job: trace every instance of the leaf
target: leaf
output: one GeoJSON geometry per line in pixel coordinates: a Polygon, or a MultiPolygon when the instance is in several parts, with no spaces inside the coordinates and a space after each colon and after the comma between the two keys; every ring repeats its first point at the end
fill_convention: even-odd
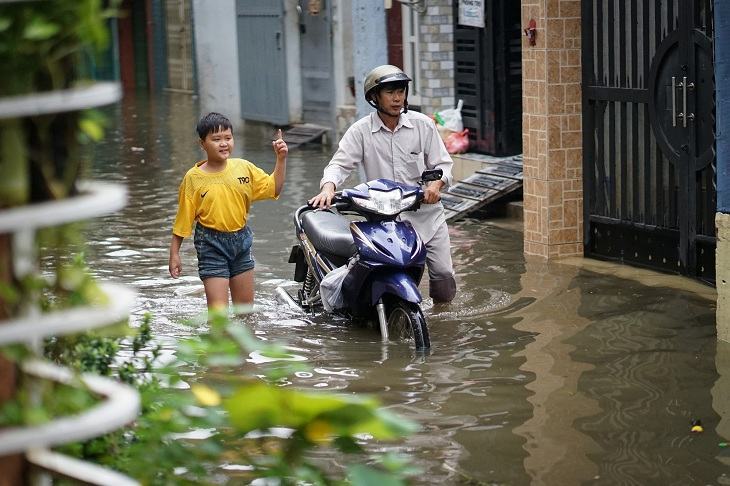
{"type": "Polygon", "coordinates": [[[30,40],[44,40],[48,39],[60,31],[60,26],[45,19],[39,16],[33,18],[25,28],[23,34],[23,38],[30,40]]]}
{"type": "Polygon", "coordinates": [[[101,125],[97,121],[87,118],[85,118],[79,121],[79,127],[91,140],[96,141],[100,141],[104,135],[104,131],[101,125]]]}
{"type": "Polygon", "coordinates": [[[255,339],[249,330],[243,326],[236,324],[230,324],[225,327],[226,331],[244,351],[250,352],[261,346],[261,342],[255,339]]]}
{"type": "Polygon", "coordinates": [[[304,433],[308,440],[314,443],[328,443],[332,441],[334,434],[334,430],[329,422],[322,420],[314,420],[305,427],[304,433]]]}
{"type": "Polygon", "coordinates": [[[333,443],[340,451],[351,454],[358,453],[363,453],[364,449],[351,437],[337,437],[333,443]]]}
{"type": "Polygon", "coordinates": [[[378,460],[380,464],[385,470],[395,474],[396,473],[403,475],[413,475],[420,474],[424,471],[421,468],[411,465],[411,461],[407,456],[390,452],[389,452],[382,455],[378,460]]]}
{"type": "Polygon", "coordinates": [[[3,32],[9,28],[12,24],[12,22],[10,18],[4,17],[0,17],[0,33],[3,32]]]}
{"type": "Polygon", "coordinates": [[[257,384],[239,388],[232,397],[224,401],[224,406],[229,414],[232,425],[243,433],[258,429],[263,429],[279,425],[285,425],[281,412],[281,396],[278,389],[263,384],[257,384]]]}
{"type": "Polygon", "coordinates": [[[221,401],[221,397],[219,393],[215,390],[205,385],[199,384],[193,384],[191,387],[191,391],[199,403],[204,406],[216,406],[220,405],[221,401]]]}
{"type": "Polygon", "coordinates": [[[293,390],[284,389],[261,383],[240,387],[224,404],[233,425],[242,432],[273,427],[290,427],[299,429],[308,426],[315,421],[325,421],[337,436],[346,436],[361,433],[367,433],[378,439],[392,439],[401,437],[418,428],[412,422],[398,418],[378,409],[378,402],[373,399],[364,400],[354,397],[343,397],[331,394],[304,393],[293,390]]]}
{"type": "Polygon", "coordinates": [[[353,486],[403,486],[406,484],[400,479],[367,466],[361,465],[355,465],[348,468],[348,478],[353,486]]]}

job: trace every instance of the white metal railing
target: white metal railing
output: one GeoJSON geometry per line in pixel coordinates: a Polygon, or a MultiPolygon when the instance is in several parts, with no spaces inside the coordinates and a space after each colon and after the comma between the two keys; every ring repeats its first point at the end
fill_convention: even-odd
{"type": "Polygon", "coordinates": [[[118,82],[97,82],[88,85],[64,90],[59,90],[42,93],[37,93],[7,97],[0,99],[0,119],[32,116],[81,110],[113,103],[121,99],[121,88],[118,82]]]}
{"type": "MultiPolygon", "coordinates": [[[[0,456],[24,451],[29,462],[49,472],[92,484],[138,484],[128,477],[107,469],[50,451],[49,447],[100,436],[132,422],[139,412],[140,399],[136,389],[110,379],[85,373],[79,378],[87,389],[104,397],[101,403],[78,415],[60,418],[39,426],[0,429],[0,456]]],[[[34,263],[26,260],[33,258],[34,235],[36,229],[89,218],[118,210],[126,205],[126,189],[120,185],[96,182],[80,183],[81,194],[58,202],[46,202],[0,211],[0,233],[13,234],[14,240],[25,247],[13,265],[23,268],[19,273],[27,273],[34,263]]],[[[116,323],[128,316],[135,299],[135,293],[121,285],[106,283],[101,285],[101,290],[107,297],[108,303],[66,309],[44,314],[33,312],[19,318],[0,321],[0,344],[25,343],[32,347],[46,337],[75,333],[116,323]]],[[[40,360],[22,362],[21,371],[26,374],[64,384],[74,384],[76,376],[71,370],[40,360]]]]}
{"type": "Polygon", "coordinates": [[[33,449],[44,448],[92,438],[117,429],[133,421],[137,415],[140,404],[140,397],[135,389],[111,379],[91,374],[84,374],[79,377],[70,370],[42,360],[31,360],[23,363],[21,369],[26,374],[67,385],[73,385],[77,377],[91,391],[103,396],[105,400],[86,411],[74,416],[57,419],[41,425],[28,427],[13,427],[0,430],[0,456],[22,452],[33,449]]]}
{"type": "Polygon", "coordinates": [[[0,321],[0,346],[23,342],[32,343],[40,339],[56,335],[64,335],[105,326],[118,322],[127,317],[135,299],[135,293],[126,287],[119,285],[106,283],[100,285],[102,291],[110,300],[108,305],[102,305],[72,308],[60,310],[52,313],[35,315],[31,317],[0,321]]]}
{"type": "MultiPolygon", "coordinates": [[[[28,462],[47,472],[89,484],[108,485],[133,485],[137,482],[117,472],[51,451],[50,447],[99,436],[119,428],[133,421],[139,413],[140,397],[134,388],[111,379],[91,374],[76,375],[73,371],[39,359],[30,359],[21,363],[20,370],[27,375],[72,386],[80,383],[103,398],[99,403],[76,415],[58,418],[39,426],[0,428],[0,456],[24,452],[28,462]]],[[[80,194],[61,200],[28,205],[0,211],[0,234],[12,234],[14,246],[13,263],[16,276],[25,276],[36,269],[35,234],[36,229],[92,218],[121,209],[126,203],[126,189],[121,185],[98,182],[79,183],[80,194]]],[[[42,338],[75,333],[116,323],[128,317],[136,293],[120,285],[102,284],[101,289],[108,299],[108,303],[65,309],[43,314],[32,308],[22,317],[0,321],[0,345],[24,343],[37,350],[42,338]]],[[[82,110],[115,102],[122,98],[119,83],[102,82],[77,88],[0,99],[0,119],[82,110]]],[[[49,484],[51,478],[47,476],[38,480],[49,484]]]]}
{"type": "Polygon", "coordinates": [[[53,452],[47,449],[32,449],[27,452],[26,456],[31,463],[37,466],[56,473],[61,476],[78,480],[88,484],[95,484],[107,486],[113,485],[118,486],[135,486],[139,484],[137,481],[131,480],[127,476],[103,467],[53,452]]]}

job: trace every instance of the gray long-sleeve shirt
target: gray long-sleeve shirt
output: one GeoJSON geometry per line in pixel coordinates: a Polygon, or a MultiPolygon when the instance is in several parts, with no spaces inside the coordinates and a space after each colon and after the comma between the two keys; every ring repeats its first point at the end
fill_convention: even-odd
{"type": "MultiPolygon", "coordinates": [[[[432,119],[420,113],[410,111],[401,115],[394,131],[389,131],[375,111],[355,122],[346,132],[339,143],[338,149],[325,169],[320,184],[320,188],[327,182],[333,182],[336,188],[340,188],[352,170],[362,163],[367,180],[385,178],[415,186],[423,171],[427,169],[443,169],[444,190],[452,183],[452,171],[453,161],[448,153],[432,119]]],[[[410,221],[425,243],[433,237],[437,228],[445,222],[443,205],[439,202],[435,204],[422,204],[418,212],[408,211],[401,214],[401,219],[410,221]]]]}

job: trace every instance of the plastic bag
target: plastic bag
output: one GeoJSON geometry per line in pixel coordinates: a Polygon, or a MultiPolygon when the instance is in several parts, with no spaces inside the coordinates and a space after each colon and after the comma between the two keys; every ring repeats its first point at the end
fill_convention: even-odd
{"type": "Polygon", "coordinates": [[[457,104],[457,108],[443,110],[435,113],[434,118],[438,124],[454,132],[461,132],[463,129],[463,124],[461,114],[461,110],[463,106],[463,100],[460,99],[457,104]]]}
{"type": "Polygon", "coordinates": [[[343,265],[326,274],[320,283],[320,293],[324,309],[329,312],[344,307],[344,298],[342,294],[342,284],[348,272],[349,265],[343,265]]]}
{"type": "Polygon", "coordinates": [[[457,154],[467,152],[469,148],[469,144],[468,129],[464,129],[459,132],[454,132],[447,136],[444,142],[446,148],[449,154],[457,154]]]}

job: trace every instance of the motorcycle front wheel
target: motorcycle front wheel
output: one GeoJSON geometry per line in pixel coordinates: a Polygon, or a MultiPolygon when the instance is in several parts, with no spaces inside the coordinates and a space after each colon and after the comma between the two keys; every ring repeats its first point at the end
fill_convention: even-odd
{"type": "Polygon", "coordinates": [[[419,305],[409,302],[399,300],[392,304],[387,317],[387,324],[389,339],[400,341],[408,341],[413,342],[417,350],[424,350],[430,348],[430,337],[425,319],[419,305]]]}

